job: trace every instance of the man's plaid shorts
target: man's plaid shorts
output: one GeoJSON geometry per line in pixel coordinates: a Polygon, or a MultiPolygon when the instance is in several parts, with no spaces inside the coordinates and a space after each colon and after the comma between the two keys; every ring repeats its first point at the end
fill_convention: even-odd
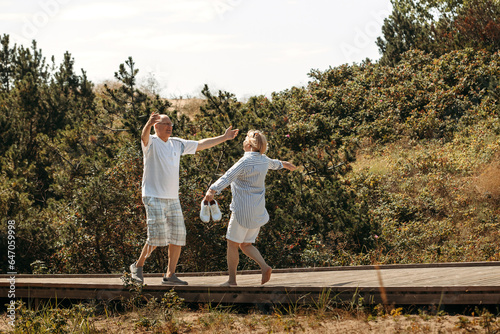
{"type": "Polygon", "coordinates": [[[145,206],[147,218],[147,238],[146,243],[153,246],[166,246],[170,244],[181,246],[185,246],[186,242],[186,229],[179,199],[166,199],[151,197],[143,197],[143,202],[145,206]]]}

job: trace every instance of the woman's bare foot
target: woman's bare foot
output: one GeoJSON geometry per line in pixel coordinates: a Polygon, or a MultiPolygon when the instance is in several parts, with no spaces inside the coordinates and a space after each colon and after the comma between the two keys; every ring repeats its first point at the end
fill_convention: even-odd
{"type": "Polygon", "coordinates": [[[262,270],[262,277],[261,284],[264,284],[269,281],[271,277],[272,269],[269,265],[267,268],[263,269],[262,270]]]}
{"type": "Polygon", "coordinates": [[[235,283],[231,283],[228,281],[219,285],[221,286],[219,287],[235,287],[238,285],[235,283]]]}

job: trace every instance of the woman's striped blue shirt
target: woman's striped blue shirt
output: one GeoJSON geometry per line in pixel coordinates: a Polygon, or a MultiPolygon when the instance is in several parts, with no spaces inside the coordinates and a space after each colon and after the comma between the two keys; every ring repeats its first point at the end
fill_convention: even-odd
{"type": "Polygon", "coordinates": [[[210,186],[210,189],[215,190],[218,194],[229,185],[231,185],[232,199],[230,210],[236,215],[236,219],[241,226],[248,228],[256,228],[266,224],[269,220],[269,216],[265,206],[265,179],[268,169],[277,170],[283,168],[282,162],[276,159],[271,159],[264,155],[258,152],[245,152],[244,156],[236,163],[221,177],[216,182],[210,186]]]}

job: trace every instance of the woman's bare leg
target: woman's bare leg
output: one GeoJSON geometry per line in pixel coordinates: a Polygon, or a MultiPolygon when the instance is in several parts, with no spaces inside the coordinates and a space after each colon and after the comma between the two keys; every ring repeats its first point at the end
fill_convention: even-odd
{"type": "Polygon", "coordinates": [[[236,280],[236,276],[237,268],[239,261],[239,244],[230,240],[227,240],[227,261],[229,274],[229,278],[227,282],[223,284],[226,285],[237,285],[236,280]]]}
{"type": "Polygon", "coordinates": [[[244,254],[245,254],[256,262],[260,267],[262,271],[262,277],[261,284],[264,284],[270,280],[272,269],[265,261],[260,253],[257,248],[250,243],[241,243],[240,247],[244,254]]]}

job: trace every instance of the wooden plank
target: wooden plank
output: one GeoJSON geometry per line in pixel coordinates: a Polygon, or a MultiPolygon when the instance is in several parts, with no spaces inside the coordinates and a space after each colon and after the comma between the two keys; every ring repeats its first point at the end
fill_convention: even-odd
{"type": "MultiPolygon", "coordinates": [[[[239,286],[235,288],[220,288],[219,284],[225,282],[227,277],[225,272],[211,273],[179,274],[189,282],[189,286],[176,286],[175,291],[189,302],[260,303],[277,303],[302,302],[316,300],[326,291],[330,291],[330,297],[335,297],[342,301],[349,302],[357,295],[362,296],[366,302],[382,303],[376,266],[360,266],[355,268],[342,267],[274,270],[271,281],[263,286],[259,285],[261,274],[257,271],[247,271],[238,275],[239,286]]],[[[440,304],[500,304],[500,262],[483,262],[485,263],[417,265],[391,265],[381,266],[379,270],[389,303],[405,305],[440,304]]],[[[128,296],[129,292],[123,285],[119,275],[90,274],[92,275],[16,275],[16,297],[22,298],[95,299],[114,299],[128,296]]],[[[145,279],[144,294],[160,297],[173,287],[161,285],[161,274],[148,274],[145,279]]],[[[7,296],[9,288],[9,275],[0,275],[0,296],[7,296]]]]}
{"type": "MultiPolygon", "coordinates": [[[[276,289],[270,288],[256,292],[253,288],[240,289],[235,291],[213,288],[199,289],[199,287],[174,287],[178,294],[189,302],[210,301],[236,303],[243,303],[268,302],[272,303],[297,302],[306,297],[314,299],[318,299],[325,289],[301,289],[295,288],[276,289]]],[[[494,291],[486,289],[482,291],[471,291],[467,289],[456,289],[446,288],[423,291],[417,291],[417,289],[403,289],[399,288],[386,291],[389,303],[400,304],[494,304],[500,303],[500,294],[499,289],[495,287],[494,291]]],[[[129,296],[129,291],[122,289],[70,289],[48,288],[28,288],[16,290],[16,296],[23,298],[40,298],[45,299],[49,298],[66,299],[87,299],[110,300],[129,296]]],[[[330,296],[334,296],[343,301],[350,301],[355,294],[363,296],[366,302],[372,301],[376,303],[382,303],[379,288],[348,289],[330,289],[330,296]]],[[[154,289],[148,289],[144,291],[145,295],[160,297],[172,287],[162,287],[154,289]]]]}
{"type": "MultiPolygon", "coordinates": [[[[291,268],[277,269],[272,270],[275,273],[287,273],[310,272],[337,271],[376,270],[376,268],[381,269],[421,269],[421,270],[437,268],[460,268],[464,267],[475,271],[479,267],[493,267],[500,266],[500,261],[485,261],[483,262],[459,262],[441,263],[419,264],[383,264],[376,266],[372,265],[350,266],[324,267],[291,268]]],[[[23,278],[25,277],[36,278],[57,277],[62,278],[83,277],[87,278],[102,277],[121,277],[122,273],[115,273],[113,274],[15,274],[16,278],[23,278]]],[[[180,277],[208,276],[222,276],[227,275],[227,271],[221,271],[217,272],[205,272],[179,273],[176,275],[180,277]]],[[[238,271],[238,275],[259,274],[259,270],[244,270],[238,271]]],[[[163,273],[145,273],[145,277],[161,277],[163,273]]],[[[0,274],[0,279],[10,277],[10,274],[0,274]]]]}

